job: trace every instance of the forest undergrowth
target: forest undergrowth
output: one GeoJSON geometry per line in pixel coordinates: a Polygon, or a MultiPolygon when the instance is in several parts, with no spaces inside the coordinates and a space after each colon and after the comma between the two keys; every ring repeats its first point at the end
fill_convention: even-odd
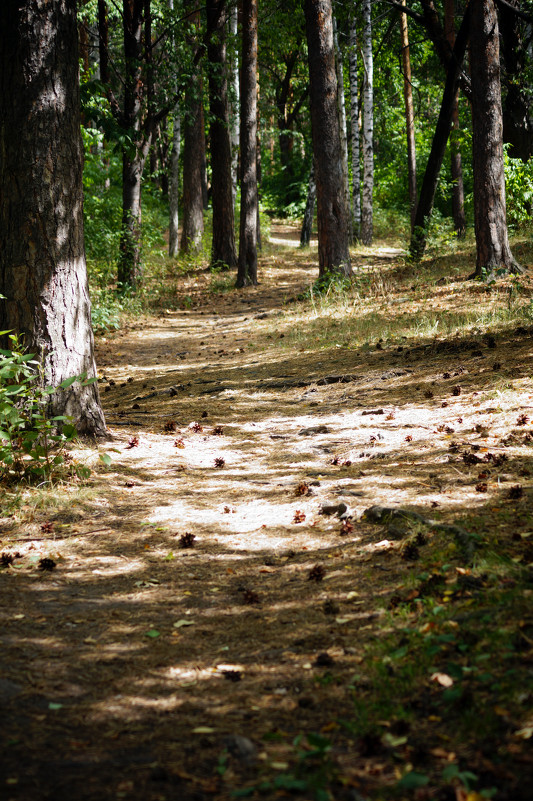
{"type": "MultiPolygon", "coordinates": [[[[316,291],[316,250],[294,248],[295,230],[275,224],[260,261],[259,286],[233,290],[234,275],[188,266],[176,278],[164,258],[146,279],[145,299],[152,280],[159,289],[129,317],[120,309],[116,330],[103,319],[97,345],[100,391],[113,440],[97,446],[79,443],[69,453],[76,464],[92,470],[50,485],[16,486],[4,478],[0,552],[2,799],[133,799],[142,801],[264,799],[467,801],[529,801],[533,779],[531,744],[533,737],[533,518],[533,382],[533,282],[529,274],[488,285],[467,279],[473,268],[473,247],[460,245],[413,268],[396,242],[354,249],[354,281],[316,291]]],[[[531,246],[524,240],[513,242],[517,260],[531,264],[531,246]]]]}

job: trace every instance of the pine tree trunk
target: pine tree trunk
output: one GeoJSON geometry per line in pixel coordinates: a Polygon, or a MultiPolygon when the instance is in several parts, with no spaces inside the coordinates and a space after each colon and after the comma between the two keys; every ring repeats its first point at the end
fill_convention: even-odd
{"type": "Polygon", "coordinates": [[[338,93],[333,35],[331,0],[304,0],[309,65],[311,118],[316,187],[317,191],[317,212],[319,263],[319,279],[333,274],[349,276],[351,272],[349,248],[349,212],[346,201],[338,109],[338,93]]]}
{"type": "Polygon", "coordinates": [[[439,173],[441,168],[453,118],[453,109],[458,87],[458,83],[466,50],[470,26],[470,5],[465,12],[456,40],[448,67],[448,71],[439,115],[425,172],[422,183],[410,245],[410,255],[414,260],[418,260],[422,257],[426,246],[429,222],[431,217],[439,173]]]}
{"type": "Polygon", "coordinates": [[[235,238],[231,167],[231,153],[226,51],[226,27],[227,19],[223,0],[210,0],[207,4],[207,22],[216,25],[208,46],[208,57],[210,65],[209,80],[209,97],[211,117],[210,132],[212,183],[213,232],[212,240],[211,264],[231,268],[237,267],[237,256],[235,238]]]}
{"type": "Polygon", "coordinates": [[[364,75],[363,108],[363,180],[362,203],[361,238],[364,245],[371,246],[373,239],[373,194],[374,172],[373,125],[373,65],[371,4],[370,0],[363,0],[363,33],[362,40],[364,75]]]}
{"type": "Polygon", "coordinates": [[[183,179],[183,218],[180,250],[185,253],[197,250],[200,246],[204,229],[203,213],[204,209],[202,183],[203,137],[201,103],[201,81],[199,76],[191,79],[191,86],[186,103],[188,110],[183,122],[184,134],[183,179]]]}
{"type": "Polygon", "coordinates": [[[352,161],[352,207],[353,233],[356,240],[360,238],[361,222],[361,202],[360,169],[359,121],[358,78],[357,33],[355,16],[350,17],[349,62],[350,92],[351,151],[352,161]]]}
{"type": "Polygon", "coordinates": [[[505,185],[503,150],[503,127],[501,97],[498,19],[493,0],[471,0],[470,67],[471,65],[474,193],[474,212],[477,256],[475,276],[491,279],[507,272],[518,270],[518,266],[512,255],[509,244],[506,220],[505,185]]]}
{"type": "Polygon", "coordinates": [[[257,0],[243,0],[242,11],[242,57],[240,90],[241,118],[240,132],[241,158],[241,193],[240,230],[237,287],[257,284],[257,229],[258,207],[257,180],[257,0]]]}
{"type": "MultiPolygon", "coordinates": [[[[403,12],[400,16],[401,28],[403,73],[404,81],[404,93],[406,128],[408,159],[408,180],[411,228],[414,228],[416,212],[417,196],[416,165],[416,156],[412,86],[410,55],[408,31],[407,15],[403,12]]],[[[402,0],[402,5],[406,5],[406,0],[402,0]]]]}
{"type": "MultiPolygon", "coordinates": [[[[464,190],[461,153],[456,138],[453,134],[459,132],[458,93],[455,98],[452,114],[452,135],[450,141],[452,187],[452,214],[456,233],[458,237],[464,237],[466,232],[466,222],[464,204],[464,190]]],[[[455,19],[454,0],[444,0],[445,17],[444,24],[445,36],[452,49],[455,42],[455,30],[454,23],[455,19]]]]}
{"type": "MultiPolygon", "coordinates": [[[[67,0],[2,0],[0,7],[0,197],[0,293],[6,297],[0,303],[0,328],[24,335],[24,344],[41,359],[47,384],[54,387],[67,378],[84,373],[89,377],[96,376],[83,236],[82,199],[82,147],[81,143],[78,80],[78,53],[75,5],[67,0]]],[[[77,383],[51,396],[52,415],[71,415],[79,433],[104,436],[106,429],[96,384],[84,387],[77,383]]]]}

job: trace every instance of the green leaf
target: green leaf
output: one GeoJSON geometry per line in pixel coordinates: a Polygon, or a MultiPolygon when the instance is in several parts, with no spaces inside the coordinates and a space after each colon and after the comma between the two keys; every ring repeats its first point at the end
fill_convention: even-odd
{"type": "Polygon", "coordinates": [[[108,453],[102,453],[104,454],[99,454],[99,459],[107,466],[109,466],[112,462],[112,460],[108,453]]]}
{"type": "Polygon", "coordinates": [[[60,388],[65,389],[69,387],[78,380],[79,376],[73,376],[62,381],[59,385],[60,388]]]}
{"type": "Polygon", "coordinates": [[[56,711],[59,710],[63,708],[63,704],[54,702],[50,702],[48,705],[48,709],[56,711]]]}
{"type": "Polygon", "coordinates": [[[160,636],[160,632],[158,630],[152,629],[145,633],[147,637],[154,638],[156,638],[160,636]]]}
{"type": "Polygon", "coordinates": [[[430,780],[427,775],[422,774],[411,771],[403,776],[403,778],[398,782],[397,787],[403,789],[415,789],[426,786],[430,780]]]}

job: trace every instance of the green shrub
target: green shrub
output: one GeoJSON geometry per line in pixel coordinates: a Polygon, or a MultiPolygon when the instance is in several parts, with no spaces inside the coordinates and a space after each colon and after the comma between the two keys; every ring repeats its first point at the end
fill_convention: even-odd
{"type": "MultiPolygon", "coordinates": [[[[25,479],[51,480],[65,463],[65,445],[76,437],[76,430],[69,418],[62,416],[50,417],[48,413],[50,398],[57,388],[44,386],[41,365],[34,358],[34,354],[25,353],[17,337],[11,334],[12,350],[0,349],[0,479],[18,481],[25,479]]],[[[77,380],[84,380],[83,375],[64,380],[58,388],[65,389],[77,380]]],[[[5,331],[1,335],[10,333],[5,331]]]]}

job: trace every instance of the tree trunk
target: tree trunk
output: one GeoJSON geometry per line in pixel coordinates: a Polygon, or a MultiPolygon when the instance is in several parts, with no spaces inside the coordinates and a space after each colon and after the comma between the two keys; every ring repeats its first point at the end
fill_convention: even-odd
{"type": "Polygon", "coordinates": [[[309,178],[308,191],[306,204],[300,238],[300,244],[303,248],[309,246],[312,232],[316,197],[316,185],[314,175],[314,167],[312,167],[309,178]]]}
{"type": "Polygon", "coordinates": [[[331,0],[304,0],[309,65],[311,117],[317,199],[317,213],[319,252],[319,278],[324,278],[331,274],[347,276],[351,274],[349,247],[349,210],[346,203],[337,99],[337,84],[333,35],[331,0]]]}
{"type": "MultiPolygon", "coordinates": [[[[458,91],[455,97],[452,113],[452,135],[450,141],[452,187],[452,213],[456,235],[461,238],[465,236],[466,230],[466,222],[464,204],[464,190],[461,153],[456,138],[453,134],[459,132],[458,91]]],[[[444,4],[445,16],[444,29],[447,40],[452,50],[455,42],[455,30],[454,23],[455,17],[454,0],[445,0],[444,4]]]]}
{"type": "Polygon", "coordinates": [[[242,58],[240,91],[241,113],[240,138],[241,150],[241,195],[240,230],[237,287],[257,284],[257,228],[258,206],[257,181],[257,0],[243,0],[242,13],[242,58]]]}
{"type": "Polygon", "coordinates": [[[173,132],[170,162],[169,189],[169,256],[173,258],[177,257],[179,250],[179,235],[178,231],[179,219],[179,167],[181,140],[181,132],[180,111],[177,105],[173,115],[173,132]]]}
{"type": "MultiPolygon", "coordinates": [[[[341,144],[344,187],[345,195],[345,203],[348,210],[350,207],[349,177],[348,164],[348,141],[347,130],[346,109],[344,89],[344,75],[342,51],[339,45],[337,25],[335,16],[333,16],[333,23],[334,43],[336,58],[336,68],[337,76],[338,98],[339,121],[341,144]]],[[[352,242],[353,238],[353,232],[351,214],[348,215],[349,231],[349,241],[352,242]]]]}
{"type": "Polygon", "coordinates": [[[354,14],[350,19],[349,60],[350,92],[351,149],[352,163],[352,205],[353,233],[356,240],[360,238],[361,219],[360,160],[359,131],[358,73],[357,42],[357,32],[354,14]]]}
{"type": "Polygon", "coordinates": [[[202,177],[203,139],[201,104],[201,78],[197,76],[191,79],[191,85],[186,104],[188,110],[183,121],[184,135],[183,181],[183,225],[180,246],[180,250],[185,253],[198,250],[201,244],[204,229],[203,212],[204,208],[203,203],[202,177]]]}
{"type": "Polygon", "coordinates": [[[364,79],[363,102],[363,182],[362,205],[361,238],[363,244],[368,246],[372,244],[373,236],[373,192],[374,174],[373,125],[373,66],[371,4],[370,0],[363,0],[363,39],[362,43],[363,51],[364,79]]]}
{"type": "Polygon", "coordinates": [[[460,27],[449,63],[448,70],[441,107],[423,180],[410,245],[410,254],[413,259],[418,260],[422,257],[426,246],[428,225],[431,216],[438,179],[452,123],[452,114],[464,57],[468,40],[470,25],[470,5],[466,10],[460,27]]]}
{"type": "Polygon", "coordinates": [[[504,273],[517,271],[518,266],[513,257],[509,246],[506,217],[504,163],[503,156],[503,127],[501,97],[498,20],[493,0],[471,0],[470,67],[471,65],[474,193],[474,212],[477,256],[475,276],[492,279],[504,273]]]}
{"type": "MultiPolygon", "coordinates": [[[[406,127],[407,144],[408,154],[408,180],[411,226],[411,230],[414,228],[416,212],[417,195],[416,174],[416,155],[414,121],[414,115],[412,91],[412,84],[408,28],[407,15],[403,13],[400,16],[402,48],[402,56],[404,79],[404,92],[406,127]]],[[[402,5],[406,5],[406,0],[402,0],[402,5]]]]}
{"type": "Polygon", "coordinates": [[[224,0],[210,0],[207,4],[207,22],[214,27],[214,34],[211,38],[208,47],[208,57],[210,65],[209,80],[209,97],[211,117],[210,132],[212,184],[213,233],[212,238],[211,264],[231,268],[237,267],[237,256],[235,238],[231,167],[231,153],[226,53],[226,30],[227,18],[224,0]]]}
{"type": "Polygon", "coordinates": [[[232,155],[232,188],[233,204],[235,209],[239,170],[239,75],[238,50],[236,46],[238,27],[238,7],[236,3],[231,6],[230,15],[230,30],[232,38],[235,43],[234,50],[234,54],[231,65],[232,100],[230,114],[230,132],[232,155]]]}
{"type": "MultiPolygon", "coordinates": [[[[95,367],[83,235],[82,200],[82,158],[78,82],[78,52],[75,4],[66,0],[4,0],[0,5],[0,196],[0,292],[6,297],[0,304],[0,328],[25,336],[24,343],[42,361],[46,383],[55,386],[67,378],[84,373],[89,377],[95,377],[95,367]]],[[[52,415],[71,415],[79,433],[104,436],[106,428],[96,383],[86,387],[76,384],[51,396],[52,415]]]]}
{"type": "Polygon", "coordinates": [[[144,0],[123,0],[123,25],[125,68],[124,103],[121,126],[133,134],[134,144],[123,148],[122,224],[119,250],[118,279],[119,290],[136,286],[142,276],[141,253],[141,186],[143,169],[150,142],[145,143],[146,152],[141,148],[139,140],[142,86],[141,64],[142,56],[143,12],[144,0]]]}

